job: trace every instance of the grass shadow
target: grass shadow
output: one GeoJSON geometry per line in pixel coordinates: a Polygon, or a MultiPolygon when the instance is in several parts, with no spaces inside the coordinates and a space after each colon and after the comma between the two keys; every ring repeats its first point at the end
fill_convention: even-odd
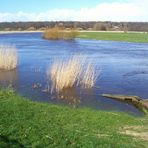
{"type": "Polygon", "coordinates": [[[0,135],[0,142],[1,148],[4,147],[11,148],[15,147],[13,148],[25,148],[25,146],[19,142],[19,141],[14,139],[10,139],[9,137],[4,135],[0,135]]]}

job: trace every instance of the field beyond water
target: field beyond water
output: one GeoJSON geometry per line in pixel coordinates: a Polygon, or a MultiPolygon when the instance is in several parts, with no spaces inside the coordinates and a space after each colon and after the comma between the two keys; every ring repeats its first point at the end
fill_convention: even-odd
{"type": "Polygon", "coordinates": [[[139,42],[148,43],[148,33],[133,33],[129,32],[131,33],[117,32],[81,32],[79,36],[80,38],[87,39],[105,40],[119,41],[134,42],[139,42]]]}
{"type": "MultiPolygon", "coordinates": [[[[104,40],[117,41],[134,42],[148,43],[148,33],[140,32],[126,32],[128,33],[120,32],[115,32],[117,31],[112,32],[104,31],[105,32],[97,31],[80,31],[78,37],[84,39],[89,39],[104,40]]],[[[44,32],[39,30],[37,31],[0,31],[0,34],[4,34],[19,33],[31,33],[44,32]]]]}
{"type": "Polygon", "coordinates": [[[148,144],[148,116],[138,118],[121,113],[113,112],[101,111],[97,111],[90,109],[85,108],[79,109],[71,108],[62,106],[47,104],[45,103],[33,102],[21,97],[22,96],[17,95],[11,90],[0,90],[0,105],[1,103],[0,112],[1,116],[0,121],[0,143],[1,147],[57,147],[83,147],[87,148],[92,147],[100,147],[107,148],[111,147],[120,148],[137,148],[146,148],[148,144]]]}

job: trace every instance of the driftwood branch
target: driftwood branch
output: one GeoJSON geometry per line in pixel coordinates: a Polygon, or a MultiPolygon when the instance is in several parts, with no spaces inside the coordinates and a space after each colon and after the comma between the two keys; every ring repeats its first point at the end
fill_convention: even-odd
{"type": "Polygon", "coordinates": [[[141,99],[141,98],[137,96],[133,96],[119,95],[106,94],[102,94],[103,97],[105,97],[121,101],[132,105],[146,113],[147,111],[148,113],[148,99],[141,99]]]}

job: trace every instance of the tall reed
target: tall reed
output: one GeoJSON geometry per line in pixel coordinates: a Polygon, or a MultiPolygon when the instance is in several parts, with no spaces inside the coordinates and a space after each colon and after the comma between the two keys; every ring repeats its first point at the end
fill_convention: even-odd
{"type": "Polygon", "coordinates": [[[17,55],[16,48],[15,46],[5,45],[0,45],[0,70],[11,70],[16,68],[18,60],[17,55]]]}
{"type": "Polygon", "coordinates": [[[84,88],[91,88],[94,86],[96,79],[96,73],[91,62],[88,63],[87,61],[87,57],[85,56],[77,55],[73,55],[75,56],[71,56],[68,60],[65,61],[64,59],[59,60],[55,60],[52,65],[50,69],[48,69],[48,78],[50,78],[51,82],[51,92],[55,91],[58,92],[58,93],[67,88],[70,88],[80,86],[84,88]]]}
{"type": "Polygon", "coordinates": [[[91,62],[87,63],[87,64],[83,71],[82,70],[82,74],[81,81],[80,82],[83,88],[92,88],[94,86],[96,79],[98,75],[95,70],[91,62]]]}

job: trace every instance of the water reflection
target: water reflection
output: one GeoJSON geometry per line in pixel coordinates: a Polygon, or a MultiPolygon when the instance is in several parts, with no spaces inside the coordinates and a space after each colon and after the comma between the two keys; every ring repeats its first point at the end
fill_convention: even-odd
{"type": "Polygon", "coordinates": [[[0,86],[7,87],[11,86],[11,87],[15,88],[16,87],[17,79],[17,72],[15,68],[14,70],[8,71],[0,71],[0,86]]]}
{"type": "Polygon", "coordinates": [[[57,93],[51,94],[52,98],[54,98],[64,102],[68,104],[74,106],[72,107],[76,107],[81,106],[85,101],[85,105],[89,104],[89,106],[93,106],[97,102],[95,97],[94,94],[93,89],[83,89],[79,87],[78,88],[74,87],[69,88],[64,89],[59,93],[57,93]]]}
{"type": "Polygon", "coordinates": [[[53,97],[65,102],[66,103],[67,103],[73,106],[74,107],[78,106],[79,105],[81,101],[80,102],[81,99],[78,92],[76,88],[72,87],[74,88],[69,88],[63,89],[60,93],[56,93],[52,94],[53,97]]]}

